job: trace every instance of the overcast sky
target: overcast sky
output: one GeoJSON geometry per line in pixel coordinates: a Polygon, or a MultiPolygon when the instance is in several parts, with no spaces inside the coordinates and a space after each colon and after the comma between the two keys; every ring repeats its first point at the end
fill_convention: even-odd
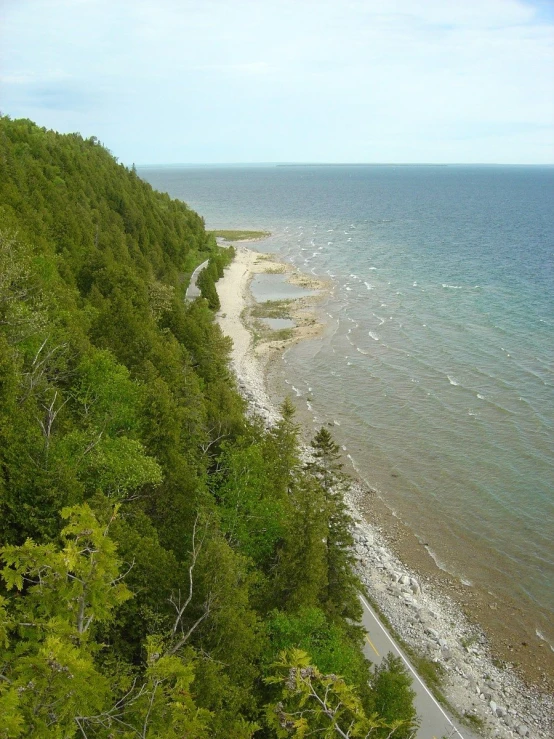
{"type": "Polygon", "coordinates": [[[97,136],[123,163],[334,162],[443,162],[554,163],[554,0],[0,0],[0,111],[6,115],[29,118],[48,128],[97,136]]]}

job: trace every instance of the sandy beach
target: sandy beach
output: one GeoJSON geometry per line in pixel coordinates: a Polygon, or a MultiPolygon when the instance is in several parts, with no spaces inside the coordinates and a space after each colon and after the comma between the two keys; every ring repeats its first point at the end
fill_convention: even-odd
{"type": "MultiPolygon", "coordinates": [[[[361,576],[370,598],[386,616],[404,642],[421,655],[441,665],[444,673],[444,693],[449,703],[460,715],[470,717],[474,728],[480,725],[484,736],[506,737],[525,736],[545,739],[554,735],[552,685],[539,660],[529,660],[517,670],[507,661],[500,630],[496,642],[477,625],[476,613],[491,617],[489,606],[437,568],[423,546],[374,493],[360,483],[354,482],[349,503],[357,521],[356,550],[361,576]]],[[[217,285],[221,306],[217,319],[221,328],[233,341],[231,362],[241,391],[249,403],[250,411],[263,417],[269,426],[278,419],[277,407],[284,397],[272,382],[268,392],[267,367],[276,367],[283,351],[297,341],[315,337],[325,328],[318,318],[317,304],[324,296],[328,283],[300,273],[268,256],[238,245],[235,259],[217,285]],[[315,295],[286,302],[280,310],[295,325],[285,331],[272,331],[264,327],[262,307],[254,302],[249,285],[255,274],[287,274],[287,281],[316,291],[315,295]]],[[[502,616],[493,614],[501,623],[502,616]]]]}

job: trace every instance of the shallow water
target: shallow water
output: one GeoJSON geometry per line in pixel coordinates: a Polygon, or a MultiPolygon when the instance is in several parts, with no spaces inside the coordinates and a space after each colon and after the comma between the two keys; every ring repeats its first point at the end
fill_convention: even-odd
{"type": "Polygon", "coordinates": [[[292,319],[284,318],[267,318],[263,319],[265,324],[272,330],[278,330],[290,328],[294,328],[296,324],[292,319]]]}
{"type": "Polygon", "coordinates": [[[255,275],[250,285],[250,289],[254,298],[258,302],[288,300],[313,295],[314,292],[287,282],[288,275],[284,274],[263,273],[255,275]]]}
{"type": "Polygon", "coordinates": [[[351,167],[344,166],[142,170],[140,175],[199,210],[211,228],[245,227],[271,229],[273,237],[255,248],[274,252],[306,272],[332,279],[334,288],[323,309],[328,328],[322,338],[298,344],[286,353],[286,373],[299,403],[308,403],[318,421],[337,420],[335,435],[363,477],[374,486],[426,544],[442,567],[497,594],[517,594],[526,619],[543,638],[554,644],[554,452],[554,315],[553,311],[554,169],[543,167],[351,167]]]}

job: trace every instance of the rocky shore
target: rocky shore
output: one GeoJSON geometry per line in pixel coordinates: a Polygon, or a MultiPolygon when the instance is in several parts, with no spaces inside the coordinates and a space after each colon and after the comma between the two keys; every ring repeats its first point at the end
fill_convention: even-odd
{"type": "MultiPolygon", "coordinates": [[[[496,664],[484,633],[468,621],[457,604],[445,593],[439,590],[429,577],[420,575],[408,567],[394,554],[383,531],[364,517],[364,508],[374,492],[357,481],[351,488],[349,504],[356,522],[355,547],[360,577],[367,589],[368,596],[386,618],[403,642],[419,655],[442,666],[442,691],[449,704],[460,716],[465,717],[474,732],[482,733],[483,737],[545,739],[554,737],[554,698],[527,686],[511,668],[496,664]]],[[[218,319],[223,331],[233,339],[232,365],[237,377],[239,388],[248,403],[251,413],[262,417],[269,426],[278,420],[278,413],[267,392],[264,371],[269,356],[282,345],[254,348],[251,333],[243,322],[246,307],[253,305],[248,283],[255,272],[264,271],[259,257],[267,258],[239,247],[236,259],[217,286],[222,308],[218,319]]]]}

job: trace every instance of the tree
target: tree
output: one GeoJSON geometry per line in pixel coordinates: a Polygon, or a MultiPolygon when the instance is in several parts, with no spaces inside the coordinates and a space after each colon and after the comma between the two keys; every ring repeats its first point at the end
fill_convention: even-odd
{"type": "Polygon", "coordinates": [[[87,504],[62,510],[62,517],[68,522],[62,532],[63,549],[57,549],[53,544],[37,545],[30,539],[20,546],[5,546],[0,551],[3,566],[1,576],[7,592],[14,591],[18,595],[0,599],[0,632],[3,636],[2,663],[2,679],[0,683],[0,695],[12,733],[5,736],[58,737],[62,735],[72,736],[76,730],[75,717],[102,712],[110,703],[110,687],[108,679],[100,673],[95,663],[94,656],[98,648],[92,636],[97,623],[110,620],[116,607],[132,596],[121,579],[114,544],[108,536],[108,527],[101,527],[87,504]]]}
{"type": "Polygon", "coordinates": [[[279,738],[295,737],[299,739],[316,734],[327,739],[356,739],[374,736],[377,730],[384,729],[387,736],[396,737],[396,732],[402,725],[402,721],[386,721],[377,715],[367,716],[355,691],[340,676],[333,674],[324,674],[311,664],[309,655],[300,650],[293,649],[282,653],[279,660],[274,666],[275,674],[265,679],[267,684],[279,686],[280,690],[277,700],[267,706],[267,721],[279,738]]]}
{"type": "Polygon", "coordinates": [[[355,561],[352,548],[354,542],[352,532],[353,521],[345,501],[345,496],[349,482],[347,476],[343,473],[339,447],[333,440],[328,430],[322,427],[312,441],[312,459],[305,465],[308,473],[322,490],[327,518],[327,528],[325,545],[327,570],[327,584],[324,599],[326,610],[353,621],[359,621],[362,612],[359,596],[361,585],[353,570],[355,561]]]}
{"type": "MultiPolygon", "coordinates": [[[[412,682],[407,670],[403,664],[401,658],[389,653],[383,659],[381,663],[375,670],[371,683],[373,702],[373,709],[387,720],[399,719],[403,721],[403,726],[398,729],[394,736],[400,739],[410,739],[416,732],[419,722],[413,703],[416,694],[411,687],[412,682]]],[[[387,737],[386,733],[380,732],[376,736],[387,737]]]]}

